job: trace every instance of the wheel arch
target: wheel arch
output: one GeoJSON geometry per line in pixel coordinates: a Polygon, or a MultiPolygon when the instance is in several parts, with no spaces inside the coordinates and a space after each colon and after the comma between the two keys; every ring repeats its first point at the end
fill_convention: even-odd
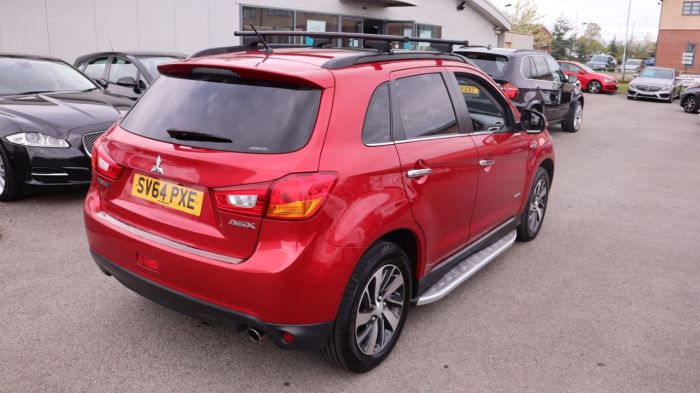
{"type": "Polygon", "coordinates": [[[416,295],[420,265],[421,267],[420,246],[418,235],[409,229],[403,228],[399,228],[386,233],[377,239],[373,244],[381,240],[387,241],[395,244],[404,250],[409,258],[409,265],[412,270],[411,274],[412,284],[412,295],[416,295]]]}
{"type": "Polygon", "coordinates": [[[549,177],[550,184],[550,186],[553,181],[554,169],[554,161],[550,158],[545,158],[540,164],[539,166],[545,169],[549,177]]]}

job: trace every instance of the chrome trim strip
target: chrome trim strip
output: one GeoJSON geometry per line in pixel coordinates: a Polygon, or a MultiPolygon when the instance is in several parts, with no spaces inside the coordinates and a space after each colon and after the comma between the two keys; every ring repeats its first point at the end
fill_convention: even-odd
{"type": "Polygon", "coordinates": [[[469,137],[469,134],[465,133],[461,134],[457,134],[453,133],[453,134],[444,135],[432,136],[417,138],[407,139],[393,142],[399,144],[415,142],[422,141],[438,139],[446,139],[460,137],[469,137]]]}
{"type": "Polygon", "coordinates": [[[477,239],[473,241],[468,245],[459,249],[455,250],[449,254],[452,255],[443,261],[434,266],[429,273],[447,264],[449,265],[452,262],[461,254],[476,246],[482,239],[485,239],[489,236],[496,233],[505,227],[513,223],[518,217],[512,217],[510,219],[484,234],[477,239]]]}
{"type": "Polygon", "coordinates": [[[41,177],[50,177],[54,176],[57,177],[70,176],[66,173],[36,173],[32,172],[31,175],[31,176],[36,177],[36,176],[41,177]]]}
{"type": "MultiPolygon", "coordinates": [[[[506,242],[495,250],[486,256],[480,261],[465,271],[457,278],[447,284],[438,291],[429,295],[420,296],[416,304],[418,306],[429,304],[440,300],[452,291],[458,287],[482,268],[504,252],[512,246],[516,239],[516,231],[514,230],[495,242],[496,243],[507,238],[506,242]]],[[[458,265],[446,273],[447,274],[460,266],[458,265]]],[[[469,259],[468,257],[465,261],[469,259]]]]}
{"type": "Polygon", "coordinates": [[[108,223],[131,234],[164,246],[180,251],[215,260],[226,263],[237,264],[243,261],[243,259],[235,258],[206,251],[195,248],[179,243],[173,241],[142,230],[134,227],[123,222],[102,211],[98,211],[95,215],[108,223]]]}

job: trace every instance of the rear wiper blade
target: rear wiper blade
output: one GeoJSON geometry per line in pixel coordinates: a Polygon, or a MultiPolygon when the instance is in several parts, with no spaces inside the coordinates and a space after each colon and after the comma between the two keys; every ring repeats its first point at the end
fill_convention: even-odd
{"type": "Polygon", "coordinates": [[[166,131],[172,138],[180,140],[209,142],[230,143],[234,142],[231,139],[225,138],[210,134],[194,131],[177,129],[173,128],[166,131]]]}

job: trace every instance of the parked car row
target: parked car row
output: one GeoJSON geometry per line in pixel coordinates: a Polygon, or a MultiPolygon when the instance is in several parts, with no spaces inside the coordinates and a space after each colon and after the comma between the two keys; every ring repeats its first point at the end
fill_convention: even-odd
{"type": "Polygon", "coordinates": [[[617,89],[617,85],[579,63],[561,62],[542,52],[523,50],[461,48],[453,53],[451,48],[464,42],[421,38],[407,39],[435,46],[436,52],[387,50],[408,38],[353,34],[378,50],[327,49],[318,44],[303,48],[269,44],[264,40],[281,36],[344,39],[344,33],[278,32],[235,32],[249,40],[245,47],[216,48],[216,54],[187,59],[178,54],[110,52],[81,56],[74,67],[52,57],[0,56],[0,200],[10,200],[26,189],[90,184],[83,208],[89,251],[100,270],[148,299],[197,318],[234,326],[258,342],[266,336],[283,349],[318,349],[328,360],[351,372],[365,372],[379,365],[396,346],[411,306],[437,302],[518,241],[535,240],[543,225],[555,168],[554,150],[547,125],[559,123],[564,131],[575,132],[582,126],[584,101],[580,86],[593,92],[617,89]]]}
{"type": "Polygon", "coordinates": [[[92,178],[90,161],[95,140],[129,110],[135,99],[158,77],[157,65],[185,58],[181,54],[105,52],[77,58],[75,67],[57,58],[38,56],[0,54],[0,201],[12,200],[27,192],[51,189],[62,189],[89,185],[92,178]]]}

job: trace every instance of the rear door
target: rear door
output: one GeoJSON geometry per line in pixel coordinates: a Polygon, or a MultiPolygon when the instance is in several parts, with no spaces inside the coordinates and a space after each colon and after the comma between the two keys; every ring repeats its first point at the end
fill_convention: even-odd
{"type": "Polygon", "coordinates": [[[524,76],[529,79],[534,85],[538,95],[543,104],[544,113],[548,120],[553,121],[557,121],[561,119],[560,100],[560,83],[556,84],[552,74],[543,55],[531,55],[524,58],[522,68],[524,76]]]}
{"type": "Polygon", "coordinates": [[[559,90],[558,97],[559,107],[558,114],[560,118],[564,118],[568,113],[575,88],[575,85],[568,82],[566,76],[563,72],[560,65],[553,57],[546,55],[544,57],[546,61],[553,78],[555,88],[559,90]]]}
{"type": "Polygon", "coordinates": [[[470,223],[470,232],[473,239],[480,237],[499,225],[518,214],[521,204],[527,176],[527,163],[533,151],[530,145],[532,137],[523,132],[514,132],[515,120],[509,103],[492,82],[467,70],[447,67],[460,91],[464,106],[473,125],[472,137],[478,153],[478,190],[470,223]]]}
{"type": "Polygon", "coordinates": [[[106,90],[113,95],[120,97],[136,100],[147,86],[145,80],[142,80],[141,74],[139,70],[133,62],[125,57],[115,56],[111,59],[107,80],[109,84],[106,90]],[[118,83],[120,79],[126,77],[131,77],[136,82],[137,86],[120,86],[118,83]]]}
{"type": "Polygon", "coordinates": [[[98,155],[123,167],[121,175],[102,190],[101,203],[103,211],[119,220],[158,236],[205,251],[234,258],[246,258],[254,252],[263,222],[262,213],[272,182],[290,173],[305,173],[318,171],[319,154],[328,121],[333,90],[287,83],[269,82],[240,77],[234,72],[213,68],[197,67],[188,74],[159,77],[114,131],[106,135],[105,142],[97,147],[98,155]]]}
{"type": "Polygon", "coordinates": [[[440,260],[464,247],[469,240],[469,223],[476,195],[477,177],[477,154],[474,143],[467,133],[470,129],[457,114],[453,105],[459,99],[445,83],[446,74],[444,68],[434,67],[395,72],[391,74],[391,93],[393,122],[392,129],[401,164],[404,182],[415,220],[422,229],[426,243],[426,271],[431,269],[440,260]]]}

